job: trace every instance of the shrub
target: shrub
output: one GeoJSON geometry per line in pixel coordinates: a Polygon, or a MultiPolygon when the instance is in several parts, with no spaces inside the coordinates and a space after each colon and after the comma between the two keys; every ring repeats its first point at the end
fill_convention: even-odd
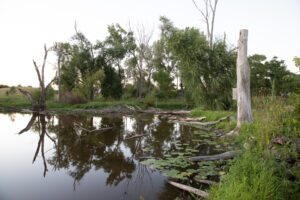
{"type": "Polygon", "coordinates": [[[64,91],[61,96],[61,101],[60,101],[61,103],[76,104],[83,104],[87,103],[87,101],[81,97],[75,95],[70,92],[66,91],[64,91]]]}
{"type": "Polygon", "coordinates": [[[146,105],[150,106],[154,106],[155,102],[155,98],[153,93],[149,94],[147,94],[145,98],[145,101],[146,105]]]}

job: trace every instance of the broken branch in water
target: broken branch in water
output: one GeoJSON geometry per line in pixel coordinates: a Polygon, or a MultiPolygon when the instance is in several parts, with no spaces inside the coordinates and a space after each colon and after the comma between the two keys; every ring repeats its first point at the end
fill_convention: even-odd
{"type": "Polygon", "coordinates": [[[176,187],[186,191],[191,192],[204,198],[208,198],[209,197],[209,193],[206,192],[192,187],[178,183],[172,181],[168,181],[168,183],[176,187]]]}
{"type": "Polygon", "coordinates": [[[234,157],[238,154],[241,153],[241,150],[236,150],[238,151],[231,151],[219,154],[207,156],[201,156],[193,157],[189,158],[189,160],[194,162],[203,161],[210,161],[224,159],[230,159],[234,157]]]}

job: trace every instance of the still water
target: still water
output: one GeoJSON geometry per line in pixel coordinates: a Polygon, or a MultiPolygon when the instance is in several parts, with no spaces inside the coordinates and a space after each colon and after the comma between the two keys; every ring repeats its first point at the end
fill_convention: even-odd
{"type": "MultiPolygon", "coordinates": [[[[163,158],[165,148],[172,148],[172,141],[179,140],[183,142],[192,141],[194,128],[174,123],[170,123],[161,116],[147,114],[135,115],[128,115],[114,114],[99,116],[79,116],[73,115],[35,116],[27,114],[12,113],[8,114],[0,113],[0,123],[1,127],[0,138],[0,200],[69,200],[82,199],[86,200],[101,199],[105,200],[116,199],[143,199],[147,200],[158,199],[174,199],[181,191],[168,184],[165,177],[158,171],[152,171],[146,166],[139,163],[145,157],[163,158]],[[113,127],[109,131],[95,132],[79,137],[74,128],[74,122],[82,127],[91,130],[107,127],[113,127]],[[127,140],[124,138],[144,134],[143,137],[127,140]],[[146,152],[142,150],[151,148],[146,152]]],[[[213,146],[204,145],[200,148],[199,155],[205,155],[215,153],[213,146]]]]}

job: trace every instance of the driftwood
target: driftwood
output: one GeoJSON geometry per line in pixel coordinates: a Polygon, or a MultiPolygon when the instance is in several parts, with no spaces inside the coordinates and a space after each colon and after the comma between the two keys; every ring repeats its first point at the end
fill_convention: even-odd
{"type": "Polygon", "coordinates": [[[238,151],[229,151],[224,153],[208,156],[201,156],[193,157],[189,158],[189,160],[194,162],[203,161],[210,161],[224,159],[230,159],[234,157],[238,154],[241,153],[241,150],[236,150],[238,151]]]}
{"type": "Polygon", "coordinates": [[[214,125],[219,123],[223,121],[228,119],[230,117],[227,116],[225,117],[223,117],[216,121],[204,122],[186,122],[186,123],[194,125],[198,125],[205,126],[214,125]]]}
{"type": "Polygon", "coordinates": [[[125,138],[125,140],[133,139],[136,138],[146,136],[149,134],[141,134],[143,135],[138,135],[130,137],[125,138]]]}
{"type": "Polygon", "coordinates": [[[199,183],[210,185],[214,185],[218,183],[214,181],[200,179],[196,178],[193,178],[193,180],[199,183]]]}
{"type": "Polygon", "coordinates": [[[174,116],[175,117],[169,117],[169,120],[173,121],[188,122],[196,122],[201,121],[207,118],[205,117],[191,118],[188,117],[186,118],[174,116]]]}
{"type": "Polygon", "coordinates": [[[176,187],[186,191],[191,192],[195,194],[204,198],[208,198],[209,197],[209,193],[206,192],[192,187],[178,183],[172,181],[168,181],[168,183],[176,187]]]}
{"type": "MultiPolygon", "coordinates": [[[[99,129],[89,130],[83,127],[82,127],[78,124],[74,122],[74,128],[77,128],[74,130],[78,129],[87,133],[87,134],[100,131],[104,131],[112,129],[112,127],[101,128],[99,129]]],[[[81,135],[80,133],[76,131],[77,133],[77,135],[81,135]]]]}
{"type": "Polygon", "coordinates": [[[138,110],[138,112],[145,113],[161,114],[165,114],[176,115],[186,115],[190,114],[190,111],[183,111],[185,110],[181,111],[162,111],[154,109],[152,110],[138,110]]]}

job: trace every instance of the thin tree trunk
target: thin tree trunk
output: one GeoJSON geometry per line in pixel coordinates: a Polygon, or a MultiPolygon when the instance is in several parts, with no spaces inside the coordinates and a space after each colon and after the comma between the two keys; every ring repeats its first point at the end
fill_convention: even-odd
{"type": "Polygon", "coordinates": [[[61,56],[61,55],[59,52],[58,61],[58,102],[62,101],[61,100],[61,70],[60,72],[61,65],[60,67],[61,61],[60,62],[61,56]]]}
{"type": "Polygon", "coordinates": [[[252,116],[251,107],[250,86],[250,68],[248,63],[247,50],[248,30],[244,29],[241,29],[238,44],[237,70],[237,100],[238,110],[237,117],[238,121],[237,123],[237,127],[240,127],[243,122],[247,122],[249,123],[253,121],[252,116]]]}

